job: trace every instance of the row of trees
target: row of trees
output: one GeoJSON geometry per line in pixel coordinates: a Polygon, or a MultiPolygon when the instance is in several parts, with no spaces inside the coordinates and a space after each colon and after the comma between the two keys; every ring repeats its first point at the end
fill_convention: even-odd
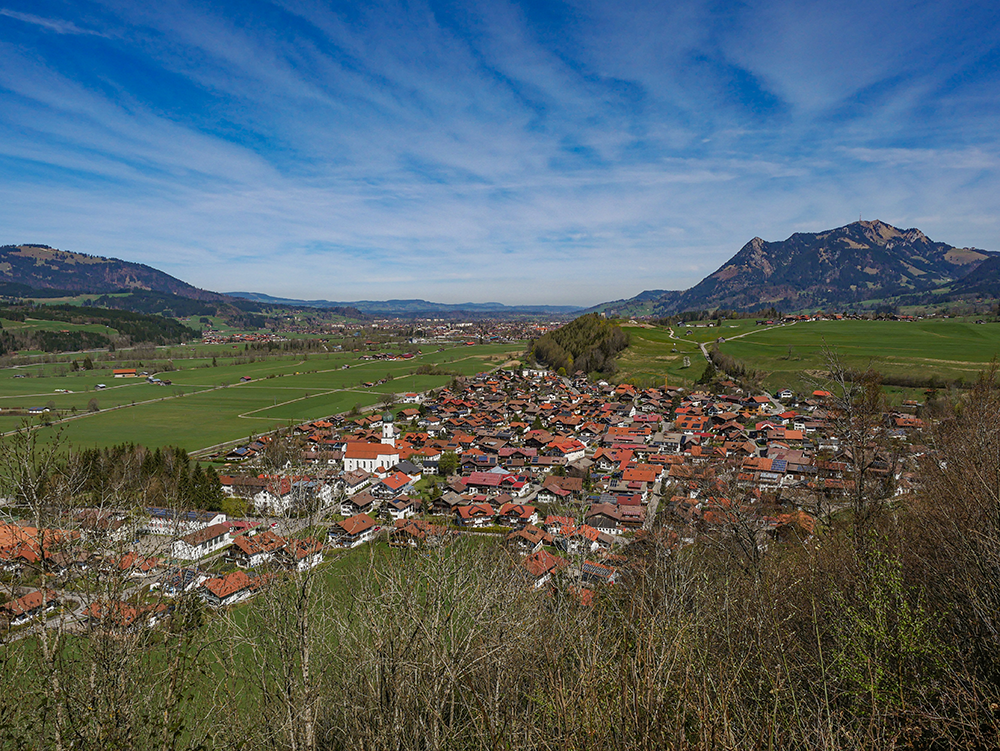
{"type": "Polygon", "coordinates": [[[222,510],[223,495],[219,478],[214,468],[191,462],[186,451],[178,447],[157,448],[152,450],[132,444],[121,444],[108,448],[84,449],[72,455],[80,501],[105,497],[111,488],[127,494],[141,506],[167,506],[191,509],[222,510]]]}
{"type": "Polygon", "coordinates": [[[704,373],[699,383],[709,383],[720,372],[745,384],[751,389],[757,390],[766,374],[727,354],[720,351],[717,345],[713,345],[709,352],[709,366],[704,373]]]}
{"type": "Polygon", "coordinates": [[[770,320],[779,319],[784,315],[775,306],[751,311],[747,310],[712,309],[690,310],[681,312],[656,319],[654,323],[661,326],[670,326],[685,322],[704,321],[714,321],[718,324],[723,320],[749,319],[753,318],[770,320]]]}

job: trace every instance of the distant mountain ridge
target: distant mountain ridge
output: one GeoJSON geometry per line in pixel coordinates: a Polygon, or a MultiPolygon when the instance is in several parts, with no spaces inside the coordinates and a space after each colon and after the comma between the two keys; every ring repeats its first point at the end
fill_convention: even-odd
{"type": "Polygon", "coordinates": [[[45,245],[24,244],[0,246],[0,283],[16,284],[42,290],[63,290],[73,293],[106,293],[132,289],[167,293],[205,302],[224,302],[225,296],[195,287],[147,265],[115,259],[59,250],[45,245]]]}
{"type": "Polygon", "coordinates": [[[627,300],[606,303],[596,308],[605,312],[647,310],[652,315],[665,315],[684,311],[721,308],[738,310],[772,306],[789,311],[834,306],[838,307],[861,301],[927,291],[951,284],[967,276],[996,254],[973,248],[959,248],[931,240],[918,229],[902,229],[877,220],[858,222],[817,233],[795,233],[784,241],[769,242],[755,236],[719,269],[688,290],[681,292],[648,291],[627,300]]]}
{"type": "Polygon", "coordinates": [[[509,306],[498,302],[475,303],[470,302],[457,304],[437,303],[419,299],[402,300],[337,302],[325,300],[303,300],[275,297],[261,293],[236,291],[227,293],[227,296],[273,304],[294,305],[321,308],[354,308],[369,315],[397,316],[414,315],[450,314],[463,312],[503,314],[543,314],[562,315],[575,313],[583,310],[577,306],[522,305],[518,306],[509,306]]]}
{"type": "MultiPolygon", "coordinates": [[[[147,265],[116,259],[66,251],[40,244],[0,245],[0,294],[15,297],[55,297],[85,293],[103,294],[127,291],[154,293],[203,302],[246,308],[254,304],[320,308],[345,317],[364,319],[371,316],[400,317],[427,315],[456,316],[471,314],[486,317],[508,315],[567,315],[581,311],[578,306],[509,306],[496,302],[449,304],[416,300],[363,301],[355,303],[342,303],[323,300],[298,300],[251,292],[219,293],[201,289],[147,265]]],[[[169,300],[159,301],[162,308],[181,308],[169,300]]],[[[142,300],[144,312],[148,312],[149,301],[142,300]]],[[[120,307],[130,307],[131,302],[123,302],[120,307]]]]}

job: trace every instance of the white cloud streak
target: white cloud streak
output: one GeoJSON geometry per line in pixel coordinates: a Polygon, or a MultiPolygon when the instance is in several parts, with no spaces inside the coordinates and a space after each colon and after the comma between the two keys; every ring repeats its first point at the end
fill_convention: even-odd
{"type": "Polygon", "coordinates": [[[44,18],[30,13],[24,13],[3,8],[0,8],[0,15],[30,24],[60,35],[90,35],[104,37],[109,36],[101,31],[79,27],[75,23],[59,19],[44,18]]]}

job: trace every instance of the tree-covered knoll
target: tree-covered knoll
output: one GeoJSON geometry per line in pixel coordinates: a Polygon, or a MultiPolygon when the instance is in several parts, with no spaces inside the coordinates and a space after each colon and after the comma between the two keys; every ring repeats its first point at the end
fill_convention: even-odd
{"type": "Polygon", "coordinates": [[[94,299],[90,306],[95,307],[130,311],[150,315],[158,315],[170,317],[205,316],[216,315],[220,305],[219,303],[201,301],[172,294],[142,290],[134,290],[125,295],[117,294],[104,294],[94,299]]]}
{"type": "Polygon", "coordinates": [[[615,356],[629,345],[629,336],[616,324],[596,314],[589,314],[576,319],[565,326],[545,334],[533,342],[531,351],[536,361],[557,370],[563,370],[568,374],[580,371],[587,373],[597,372],[607,376],[616,372],[615,356]]]}

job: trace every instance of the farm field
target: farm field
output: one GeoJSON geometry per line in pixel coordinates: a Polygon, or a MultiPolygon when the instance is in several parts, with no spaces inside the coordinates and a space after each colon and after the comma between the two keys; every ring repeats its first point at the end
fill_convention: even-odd
{"type": "Polygon", "coordinates": [[[1000,355],[1000,323],[977,324],[971,319],[928,319],[920,321],[809,321],[753,331],[738,339],[731,339],[720,345],[720,351],[767,373],[764,384],[772,388],[787,387],[800,390],[809,387],[826,369],[824,349],[835,351],[848,367],[864,370],[870,365],[887,376],[935,378],[943,382],[961,379],[968,384],[996,356],[1000,355]]]}
{"type": "Polygon", "coordinates": [[[65,440],[76,446],[105,446],[129,441],[149,446],[176,445],[194,451],[299,422],[378,403],[385,394],[425,390],[447,384],[452,375],[413,375],[420,365],[440,366],[444,370],[467,376],[496,367],[521,350],[521,345],[497,345],[453,346],[440,351],[435,345],[409,361],[360,360],[358,353],[294,353],[238,365],[219,358],[220,365],[211,368],[211,358],[174,361],[177,370],[158,374],[173,381],[169,387],[149,384],[143,378],[113,379],[108,369],[13,379],[20,369],[4,369],[0,374],[0,429],[5,431],[15,429],[25,417],[8,413],[13,409],[25,410],[33,406],[50,406],[67,418],[43,430],[47,433],[60,429],[65,440]],[[100,412],[87,412],[90,399],[97,399],[100,412]],[[364,383],[373,383],[391,376],[386,383],[365,388],[364,383]],[[107,385],[102,391],[94,388],[99,382],[107,385]],[[56,393],[56,389],[68,389],[74,393],[56,393]],[[241,384],[244,375],[255,380],[241,384]]]}
{"type": "MultiPolygon", "coordinates": [[[[888,377],[897,376],[935,378],[943,383],[960,379],[969,382],[1000,352],[1000,323],[976,324],[973,319],[928,319],[920,321],[813,321],[759,328],[753,320],[724,321],[720,327],[674,327],[674,339],[666,327],[624,325],[631,338],[630,346],[618,357],[618,379],[645,385],[662,385],[665,375],[670,385],[689,385],[700,377],[706,366],[697,343],[714,344],[720,336],[727,340],[718,345],[721,351],[767,374],[763,384],[772,390],[786,387],[798,390],[813,388],[826,370],[824,349],[834,350],[848,367],[864,369],[871,365],[888,377]],[[684,356],[690,357],[691,367],[683,368],[684,356]]],[[[913,396],[909,389],[887,388],[891,395],[913,396]]]]}

